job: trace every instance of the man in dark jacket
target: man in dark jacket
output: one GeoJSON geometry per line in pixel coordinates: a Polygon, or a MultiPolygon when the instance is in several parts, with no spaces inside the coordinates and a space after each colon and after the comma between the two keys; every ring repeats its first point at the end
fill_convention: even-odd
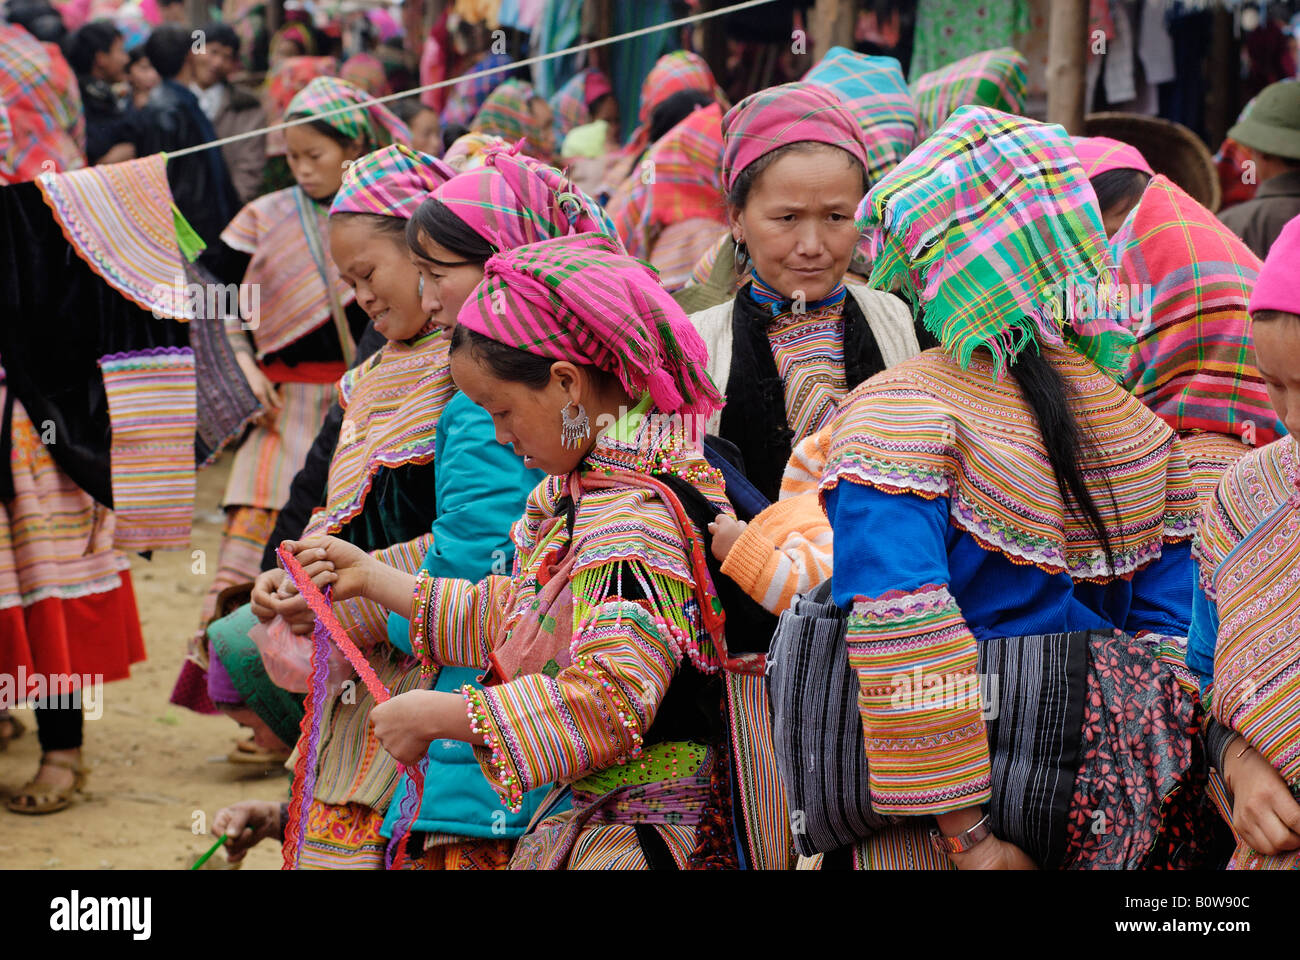
{"type": "Polygon", "coordinates": [[[121,107],[112,87],[124,80],[129,59],[122,34],[109,20],[96,20],[83,25],[66,39],[64,46],[66,56],[78,79],[86,122],[87,144],[87,159],[90,164],[111,163],[130,159],[136,155],[135,143],[137,136],[131,120],[121,107]]]}
{"type": "MultiPolygon", "coordinates": [[[[164,24],[153,31],[145,45],[144,52],[163,80],[153,92],[148,103],[139,111],[140,155],[173,151],[217,140],[215,129],[188,86],[194,79],[194,57],[191,32],[180,25],[164,24]]],[[[220,277],[226,273],[217,247],[220,233],[239,209],[239,202],[220,149],[207,149],[168,160],[168,177],[175,202],[181,213],[208,247],[199,260],[209,271],[220,277]]]]}
{"type": "Polygon", "coordinates": [[[1284,225],[1300,213],[1300,80],[1275,82],[1264,89],[1255,100],[1247,115],[1229,130],[1227,135],[1248,149],[1259,186],[1253,199],[1224,210],[1218,218],[1261,259],[1265,257],[1284,225]]]}

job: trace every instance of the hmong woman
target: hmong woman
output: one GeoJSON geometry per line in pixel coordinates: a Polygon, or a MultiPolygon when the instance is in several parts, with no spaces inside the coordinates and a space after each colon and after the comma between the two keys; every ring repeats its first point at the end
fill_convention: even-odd
{"type": "MultiPolygon", "coordinates": [[[[894,167],[916,143],[917,112],[897,61],[890,57],[869,57],[838,47],[833,49],[802,78],[804,83],[815,84],[834,93],[856,118],[866,147],[864,163],[867,190],[894,167]]],[[[734,227],[715,240],[692,267],[687,285],[674,297],[691,313],[733,299],[752,278],[753,258],[736,242],[737,234],[734,227]]],[[[865,245],[859,244],[844,274],[845,282],[863,282],[870,268],[865,245]]],[[[734,214],[737,203],[730,195],[727,200],[734,214]]],[[[782,145],[771,145],[773,153],[782,145]]]]}
{"type": "MultiPolygon", "coordinates": [[[[452,387],[447,366],[447,335],[459,308],[482,277],[482,266],[494,251],[580,229],[610,229],[594,215],[595,204],[574,194],[571,207],[560,196],[572,192],[558,171],[519,156],[490,156],[489,165],[458,177],[429,157],[416,164],[389,149],[350,169],[331,214],[331,242],[345,276],[357,283],[361,302],[371,310],[370,283],[422,289],[418,309],[441,332],[426,344],[437,356],[425,356],[419,387],[438,381],[437,395],[452,387]],[[361,235],[381,224],[377,216],[406,230],[398,260],[373,273],[364,254],[382,238],[361,235]],[[407,261],[412,247],[418,255],[419,271],[407,261]]],[[[357,371],[361,382],[352,388],[347,420],[356,421],[354,447],[371,432],[355,402],[395,393],[408,397],[385,417],[402,447],[363,451],[364,462],[379,473],[370,492],[356,484],[358,454],[342,444],[331,466],[329,504],[308,524],[306,535],[336,534],[369,551],[394,545],[386,554],[402,558],[408,569],[475,580],[508,563],[513,549],[508,530],[542,476],[495,442],[490,417],[459,393],[437,415],[387,379],[377,377],[386,364],[415,361],[391,356],[398,344],[390,344],[377,360],[357,371]],[[360,530],[337,523],[351,511],[330,507],[365,497],[367,512],[378,498],[380,515],[393,513],[394,493],[406,489],[402,502],[420,506],[424,512],[405,510],[410,522],[360,530]],[[423,446],[421,435],[433,441],[437,454],[418,475],[385,469],[423,446]]],[[[426,868],[473,868],[503,864],[540,796],[518,814],[503,818],[467,747],[441,741],[430,748],[426,788],[411,823],[397,824],[408,782],[396,784],[396,764],[378,748],[367,724],[373,700],[360,691],[354,704],[333,698],[328,706],[314,793],[306,809],[302,866],[378,866],[394,830],[413,832],[406,864],[426,868]],[[384,786],[377,797],[340,793],[357,767],[367,768],[367,780],[384,786]],[[341,849],[320,826],[351,824],[351,849],[341,849]]],[[[406,621],[371,606],[353,604],[339,610],[353,636],[370,640],[372,662],[382,681],[398,692],[420,682],[420,667],[402,656],[411,652],[406,621]]],[[[300,603],[278,601],[272,594],[285,580],[282,570],[263,575],[253,596],[257,615],[306,613],[300,603]]],[[[434,689],[455,689],[474,680],[475,670],[440,670],[434,689]]],[[[263,820],[280,815],[273,806],[259,812],[263,820]]],[[[376,325],[387,322],[377,307],[376,325]]]]}
{"type": "Polygon", "coordinates": [[[722,160],[722,108],[716,103],[696,109],[648,149],[646,157],[654,176],[645,178],[628,177],[606,206],[630,254],[655,266],[666,289],[674,292],[689,282],[691,270],[702,254],[726,233],[719,168],[722,160]]]}
{"type": "MultiPolygon", "coordinates": [[[[404,124],[380,104],[287,128],[288,158],[298,185],[262,197],[245,206],[221,235],[227,245],[251,258],[241,281],[259,288],[260,315],[255,325],[231,320],[227,329],[240,366],[265,411],[237,450],[223,499],[227,519],[216,576],[205,600],[202,622],[205,627],[216,611],[216,598],[226,587],[253,580],[261,571],[261,553],[292,483],[334,399],[334,385],[348,367],[367,319],[330,257],[325,235],[328,206],[340,185],[345,167],[376,147],[410,138],[404,124]]],[[[293,99],[285,115],[289,119],[307,117],[367,100],[365,93],[334,77],[318,77],[293,99]]],[[[191,659],[206,666],[201,630],[191,648],[191,659]]]]}
{"type": "MultiPolygon", "coordinates": [[[[1129,299],[1116,305],[1125,314],[1118,321],[1136,335],[1138,345],[1121,382],[1178,433],[1196,487],[1203,500],[1211,495],[1224,471],[1254,446],[1269,444],[1284,432],[1274,413],[1254,359],[1246,307],[1260,267],[1259,259],[1209,211],[1166,178],[1158,175],[1146,188],[1135,210],[1111,239],[1108,259],[1116,266],[1101,279],[1116,282],[1129,299]]],[[[1073,309],[1107,309],[1096,294],[1106,295],[1108,284],[1081,299],[1066,291],[1073,309]]]]}
{"type": "Polygon", "coordinates": [[[1071,137],[1071,141],[1096,195],[1106,236],[1112,237],[1141,198],[1154,173],[1149,164],[1137,148],[1129,144],[1106,137],[1071,137]]]}
{"type": "MultiPolygon", "coordinates": [[[[36,776],[9,796],[6,806],[16,813],[43,814],[65,809],[85,783],[88,772],[81,759],[83,717],[80,686],[55,687],[58,676],[114,681],[128,676],[130,665],[146,658],[127,557],[113,546],[115,516],[78,487],[55,463],[46,442],[19,400],[9,395],[0,366],[0,409],[6,412],[11,443],[8,462],[0,464],[0,511],[0,674],[8,679],[20,704],[33,696],[42,760],[36,776]]],[[[24,729],[13,714],[0,710],[0,752],[24,729]]]]}
{"type": "Polygon", "coordinates": [[[661,137],[672,125],[655,124],[655,114],[674,96],[688,91],[702,94],[708,102],[720,102],[724,99],[711,70],[704,59],[696,53],[680,50],[665,55],[658,60],[643,80],[638,101],[639,106],[638,125],[624,148],[612,158],[604,180],[602,194],[611,195],[630,177],[639,175],[643,156],[656,140],[653,134],[657,125],[661,137]]]}
{"type": "Polygon", "coordinates": [[[1300,293],[1300,217],[1285,226],[1264,262],[1249,305],[1256,356],[1273,407],[1292,433],[1246,455],[1229,468],[1201,514],[1197,540],[1199,571],[1186,659],[1214,716],[1206,730],[1211,759],[1230,793],[1231,823],[1239,842],[1229,866],[1244,869],[1296,869],[1300,861],[1300,745],[1297,664],[1300,660],[1300,593],[1296,589],[1300,543],[1300,463],[1294,436],[1300,428],[1300,293]]]}
{"type": "Polygon", "coordinates": [[[570,788],[572,811],[546,811],[518,845],[510,866],[517,868],[677,868],[733,864],[725,738],[716,668],[724,652],[700,534],[674,491],[685,481],[718,509],[727,509],[720,475],[705,462],[690,425],[722,401],[702,373],[703,345],[674,303],[643,264],[620,254],[616,240],[588,234],[534,244],[490,259],[484,280],[461,311],[452,349],[453,374],[462,390],[492,415],[499,439],[512,444],[525,463],[552,475],[533,494],[513,534],[517,550],[513,576],[491,576],[478,582],[407,575],[377,563],[338,540],[306,541],[292,547],[319,583],[332,583],[335,597],[363,594],[396,611],[412,611],[411,645],[428,661],[488,669],[487,689],[417,693],[396,698],[374,711],[376,734],[397,759],[414,763],[439,736],[472,743],[484,774],[510,808],[518,807],[524,791],[554,783],[570,788]]]}
{"type": "Polygon", "coordinates": [[[872,808],[889,822],[850,852],[857,867],[1181,867],[1202,864],[1214,820],[1204,796],[1203,748],[1195,705],[1140,634],[1185,634],[1190,617],[1190,542],[1197,498],[1174,432],[1111,378],[1123,369],[1132,336],[1106,320],[1058,320],[1045,289],[1096,281],[1106,243],[1092,195],[1063,130],[982,108],[964,107],[866,197],[858,223],[873,234],[873,285],[899,287],[943,344],[870,379],[845,400],[836,416],[821,491],[834,538],[833,598],[848,615],[847,655],[858,676],[872,808]],[[996,717],[982,711],[977,673],[997,680],[996,717]]]}
{"type": "Polygon", "coordinates": [[[709,350],[709,374],[727,398],[727,407],[710,421],[709,429],[739,446],[748,476],[768,499],[777,499],[781,476],[793,446],[825,425],[843,396],[869,376],[919,351],[918,330],[903,303],[891,294],[843,284],[843,279],[860,238],[852,217],[880,163],[895,163],[905,149],[891,139],[871,140],[851,108],[821,83],[801,82],[768,89],[743,100],[724,118],[723,178],[738,259],[753,262],[754,279],[732,300],[691,316],[709,350]]]}
{"type": "Polygon", "coordinates": [[[523,139],[525,153],[545,163],[550,163],[555,145],[554,118],[549,102],[535,93],[530,84],[517,80],[507,80],[496,87],[484,101],[470,126],[471,133],[499,137],[511,145],[523,139]]]}

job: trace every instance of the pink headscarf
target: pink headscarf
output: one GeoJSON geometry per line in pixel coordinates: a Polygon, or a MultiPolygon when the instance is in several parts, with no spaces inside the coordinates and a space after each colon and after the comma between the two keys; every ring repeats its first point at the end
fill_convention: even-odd
{"type": "Polygon", "coordinates": [[[796,82],[768,88],[748,97],[727,112],[722,121],[724,144],[722,170],[725,189],[729,191],[745,168],[766,154],[784,145],[796,142],[817,142],[836,146],[848,152],[866,168],[869,164],[863,130],[854,115],[839,97],[820,85],[808,82],[796,82]]]}
{"type": "MultiPolygon", "coordinates": [[[[432,193],[432,198],[441,202],[497,250],[507,250],[564,235],[595,232],[616,236],[612,223],[599,206],[565,178],[559,170],[518,152],[517,146],[508,150],[490,149],[483,165],[455,176],[432,193]]],[[[619,254],[627,253],[617,240],[619,254]]]]}
{"type": "Polygon", "coordinates": [[[1251,314],[1266,310],[1275,310],[1300,315],[1300,216],[1296,216],[1286,224],[1271,246],[1260,271],[1250,299],[1248,309],[1251,314]]]}
{"type": "Polygon", "coordinates": [[[708,349],[684,313],[647,265],[623,254],[616,240],[600,234],[582,234],[527,245],[492,257],[485,265],[485,276],[461,310],[457,321],[468,329],[515,348],[547,358],[594,366],[615,375],[634,399],[648,391],[655,406],[663,412],[707,416],[723,406],[721,397],[705,371],[708,349]]]}
{"type": "Polygon", "coordinates": [[[1137,148],[1121,141],[1106,137],[1087,137],[1073,136],[1071,140],[1084,169],[1086,177],[1091,179],[1099,174],[1113,170],[1130,169],[1144,172],[1150,176],[1154,176],[1154,171],[1137,148]]]}

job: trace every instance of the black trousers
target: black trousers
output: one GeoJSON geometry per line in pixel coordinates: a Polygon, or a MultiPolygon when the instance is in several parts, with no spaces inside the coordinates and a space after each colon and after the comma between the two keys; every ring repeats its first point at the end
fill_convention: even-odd
{"type": "Polygon", "coordinates": [[[35,705],[33,711],[37,725],[38,741],[43,752],[77,749],[81,747],[83,739],[83,714],[79,695],[72,697],[54,698],[35,705]]]}

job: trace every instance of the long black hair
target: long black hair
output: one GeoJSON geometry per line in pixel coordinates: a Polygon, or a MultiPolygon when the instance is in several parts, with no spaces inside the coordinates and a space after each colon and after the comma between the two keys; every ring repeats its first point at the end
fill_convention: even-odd
{"type": "Polygon", "coordinates": [[[421,244],[420,237],[422,233],[461,258],[462,262],[484,264],[496,251],[492,245],[444,204],[432,196],[422,202],[406,225],[406,240],[409,247],[418,257],[443,266],[453,266],[432,256],[421,244]]]}
{"type": "MultiPolygon", "coordinates": [[[[1036,419],[1065,508],[1070,511],[1072,501],[1082,515],[1086,526],[1101,541],[1111,573],[1115,571],[1114,543],[1082,473],[1080,460],[1086,444],[1092,444],[1092,438],[1085,437],[1070,407],[1066,383],[1055,366],[1037,350],[1032,347],[1021,352],[1009,366],[1009,371],[1019,386],[1036,419]]],[[[1113,507],[1115,503],[1113,493],[1107,481],[1107,494],[1113,507]]]]}

